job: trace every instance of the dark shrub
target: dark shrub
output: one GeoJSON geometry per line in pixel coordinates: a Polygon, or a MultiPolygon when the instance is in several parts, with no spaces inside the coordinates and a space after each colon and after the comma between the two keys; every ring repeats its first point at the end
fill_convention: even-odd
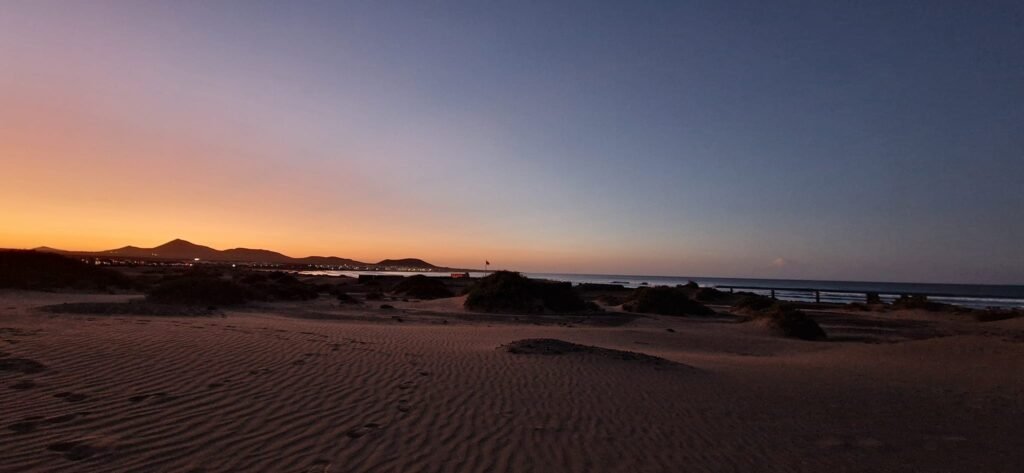
{"type": "Polygon", "coordinates": [[[392,289],[396,293],[403,294],[409,297],[420,299],[435,299],[455,296],[439,278],[434,278],[423,275],[414,275],[405,278],[392,289]]]}
{"type": "Polygon", "coordinates": [[[598,301],[606,305],[612,306],[616,306],[624,304],[628,300],[628,296],[624,295],[604,294],[597,297],[598,301]]]}
{"type": "Polygon", "coordinates": [[[370,300],[374,301],[383,300],[384,296],[381,292],[371,292],[366,294],[365,298],[367,299],[365,300],[370,300]]]}
{"type": "Polygon", "coordinates": [[[235,276],[237,280],[249,290],[251,298],[258,300],[269,301],[294,300],[307,300],[317,298],[320,291],[318,286],[302,282],[292,274],[280,271],[267,272],[261,271],[252,271],[235,276]]]}
{"type": "Polygon", "coordinates": [[[586,303],[574,290],[571,283],[567,282],[532,281],[534,289],[538,294],[544,307],[549,310],[559,312],[577,312],[587,310],[592,310],[593,306],[586,303]]]}
{"type": "Polygon", "coordinates": [[[1024,316],[1024,311],[1017,309],[989,309],[985,310],[973,311],[974,319],[980,322],[988,322],[1011,319],[1024,316]]]}
{"type": "Polygon", "coordinates": [[[130,289],[135,287],[133,281],[126,276],[113,270],[85,263],[80,260],[56,254],[21,250],[1,250],[0,255],[0,287],[39,290],[63,288],[86,290],[104,290],[110,288],[130,289]]]}
{"type": "Polygon", "coordinates": [[[468,289],[465,307],[476,310],[491,311],[512,311],[535,312],[543,311],[543,305],[533,287],[533,283],[527,278],[516,272],[504,271],[497,271],[481,279],[468,289]]]}
{"type": "Polygon", "coordinates": [[[899,309],[934,311],[948,311],[946,310],[956,311],[958,308],[952,305],[929,301],[927,297],[922,295],[902,295],[892,303],[892,307],[899,309]]]}
{"type": "Polygon", "coordinates": [[[682,285],[682,287],[690,289],[697,289],[700,287],[699,284],[694,281],[690,280],[686,284],[682,285]]]}
{"type": "Polygon", "coordinates": [[[314,286],[298,282],[293,283],[281,282],[271,282],[253,284],[248,286],[253,298],[266,301],[299,300],[308,300],[318,298],[318,291],[314,286]]]}
{"type": "Polygon", "coordinates": [[[866,292],[866,304],[883,304],[880,295],[876,292],[866,292]]]}
{"type": "Polygon", "coordinates": [[[354,298],[350,295],[344,292],[338,291],[334,294],[338,301],[344,304],[357,304],[360,302],[354,298]]]}
{"type": "Polygon", "coordinates": [[[198,305],[214,306],[243,304],[251,298],[251,293],[246,287],[233,281],[219,278],[200,276],[185,276],[163,282],[154,287],[147,296],[147,301],[163,304],[198,305]]]}
{"type": "Polygon", "coordinates": [[[387,304],[382,304],[381,306],[380,304],[380,309],[388,310],[392,310],[396,308],[395,307],[391,305],[387,304]]]}
{"type": "Polygon", "coordinates": [[[777,301],[769,297],[750,293],[744,293],[735,306],[738,309],[743,309],[758,312],[773,309],[776,305],[777,301]]]}
{"type": "Polygon", "coordinates": [[[475,310],[503,312],[523,312],[530,313],[546,311],[573,312],[588,310],[589,307],[572,288],[571,283],[565,283],[531,280],[516,272],[498,271],[479,280],[468,291],[465,307],[475,310]]]}
{"type": "Polygon", "coordinates": [[[246,285],[265,283],[269,281],[269,277],[266,273],[259,271],[253,271],[251,272],[244,273],[237,277],[238,281],[246,285]]]}
{"type": "Polygon", "coordinates": [[[804,340],[823,340],[827,338],[825,331],[810,317],[802,311],[791,306],[779,304],[774,307],[771,311],[766,312],[761,316],[767,319],[769,326],[779,330],[785,337],[796,338],[804,340]]]}
{"type": "Polygon", "coordinates": [[[728,294],[722,292],[714,288],[708,287],[702,287],[697,290],[694,296],[695,300],[702,302],[711,302],[723,300],[728,297],[728,294]]]}
{"type": "Polygon", "coordinates": [[[678,287],[657,286],[659,287],[642,287],[635,290],[629,301],[623,307],[630,312],[651,313],[665,315],[714,315],[714,311],[700,303],[689,298],[686,289],[678,287]]]}

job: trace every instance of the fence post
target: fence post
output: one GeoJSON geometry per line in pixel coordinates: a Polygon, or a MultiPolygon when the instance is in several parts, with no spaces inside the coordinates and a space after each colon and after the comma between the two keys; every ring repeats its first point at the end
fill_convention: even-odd
{"type": "Polygon", "coordinates": [[[815,290],[815,299],[816,303],[820,303],[820,291],[815,290]]]}

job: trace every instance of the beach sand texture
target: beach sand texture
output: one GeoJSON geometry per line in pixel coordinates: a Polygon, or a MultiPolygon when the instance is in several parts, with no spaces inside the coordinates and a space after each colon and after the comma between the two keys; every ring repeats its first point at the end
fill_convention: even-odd
{"type": "Polygon", "coordinates": [[[0,300],[0,472],[71,471],[493,472],[828,471],[1018,471],[1024,460],[1024,331],[1018,320],[986,324],[884,315],[895,322],[870,329],[823,318],[837,342],[807,342],[778,338],[755,324],[646,316],[620,325],[564,322],[538,325],[458,313],[458,298],[429,302],[395,302],[397,309],[347,308],[325,301],[224,312],[224,317],[89,316],[44,314],[36,307],[68,301],[122,299],[126,297],[5,291],[0,300]],[[668,360],[626,359],[599,350],[555,355],[509,353],[502,345],[533,338],[547,338],[610,349],[637,352],[668,360]]]}

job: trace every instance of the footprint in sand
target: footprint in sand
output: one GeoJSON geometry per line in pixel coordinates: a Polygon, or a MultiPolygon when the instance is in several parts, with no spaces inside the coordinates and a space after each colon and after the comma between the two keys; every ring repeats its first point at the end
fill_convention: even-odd
{"type": "Polygon", "coordinates": [[[367,434],[380,427],[380,424],[374,423],[368,423],[361,426],[353,429],[347,432],[346,435],[351,438],[359,438],[367,434]]]}

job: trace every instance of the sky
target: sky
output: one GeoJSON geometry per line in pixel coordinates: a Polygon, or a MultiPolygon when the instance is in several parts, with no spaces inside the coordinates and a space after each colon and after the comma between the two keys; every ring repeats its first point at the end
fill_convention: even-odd
{"type": "Polygon", "coordinates": [[[249,247],[273,249],[293,256],[334,255],[366,261],[413,256],[446,266],[505,268],[526,271],[662,275],[1024,284],[1024,5],[1018,1],[698,2],[177,1],[68,2],[1,0],[0,10],[0,247],[99,250],[127,245],[154,246],[177,237],[218,248],[249,247]]]}

